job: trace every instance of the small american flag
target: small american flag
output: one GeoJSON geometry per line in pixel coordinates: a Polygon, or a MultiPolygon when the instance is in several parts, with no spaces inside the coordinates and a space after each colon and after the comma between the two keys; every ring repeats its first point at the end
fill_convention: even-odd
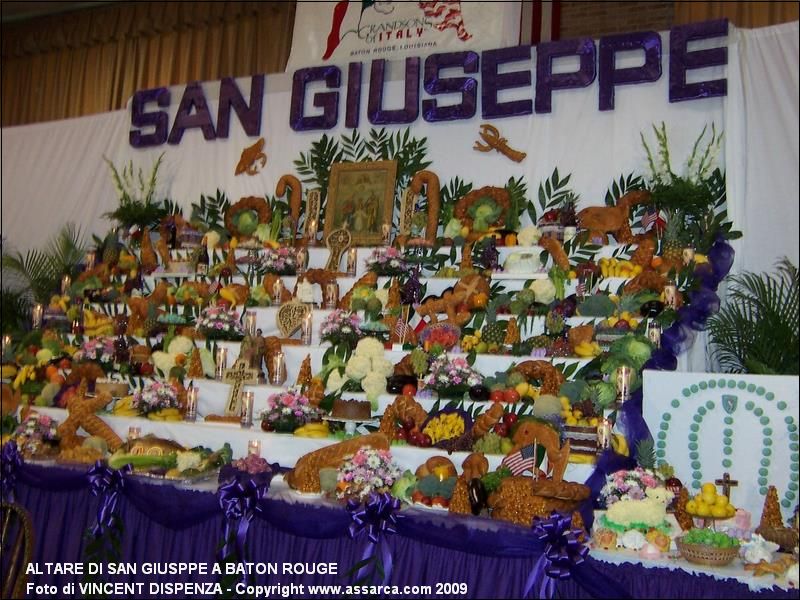
{"type": "Polygon", "coordinates": [[[465,42],[473,37],[466,29],[464,24],[460,1],[424,1],[418,3],[419,7],[423,10],[424,14],[440,32],[452,28],[456,29],[458,39],[465,42]]]}
{"type": "Polygon", "coordinates": [[[527,470],[533,470],[536,465],[536,446],[532,444],[522,448],[516,452],[508,455],[502,460],[502,465],[509,468],[514,476],[520,475],[527,470]]]}
{"type": "Polygon", "coordinates": [[[395,327],[395,332],[398,338],[402,343],[405,339],[410,329],[404,318],[402,316],[397,319],[395,327]]]}
{"type": "Polygon", "coordinates": [[[662,228],[665,224],[665,220],[660,211],[656,209],[652,209],[647,211],[642,217],[641,224],[643,230],[648,231],[654,224],[658,228],[662,228]]]}
{"type": "Polygon", "coordinates": [[[586,280],[584,277],[580,277],[576,289],[576,296],[581,297],[585,295],[587,290],[586,280]]]}

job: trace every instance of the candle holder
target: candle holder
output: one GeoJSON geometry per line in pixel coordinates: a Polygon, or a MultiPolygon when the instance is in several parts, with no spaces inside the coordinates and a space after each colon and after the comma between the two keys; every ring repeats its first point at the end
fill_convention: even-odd
{"type": "Polygon", "coordinates": [[[256,439],[252,439],[248,441],[247,451],[248,455],[253,455],[257,457],[261,457],[261,440],[256,439]]]}
{"type": "Polygon", "coordinates": [[[611,446],[612,432],[613,425],[609,419],[603,418],[601,422],[598,424],[597,431],[597,442],[598,452],[608,449],[611,446]]]}
{"type": "Polygon", "coordinates": [[[297,249],[296,256],[296,265],[297,263],[296,272],[297,276],[302,275],[306,272],[307,268],[308,256],[308,250],[304,247],[300,247],[302,248],[297,249]]]}
{"type": "Polygon", "coordinates": [[[389,246],[391,242],[391,225],[384,223],[382,226],[382,242],[384,246],[389,246]]]}
{"type": "Polygon", "coordinates": [[[216,351],[215,358],[215,379],[219,380],[223,380],[224,373],[227,367],[227,348],[218,346],[216,351]]]}
{"type": "Polygon", "coordinates": [[[281,278],[279,276],[274,283],[272,287],[272,301],[273,305],[278,306],[282,305],[282,297],[285,287],[281,278]]]}
{"type": "Polygon", "coordinates": [[[301,333],[301,343],[304,345],[310,345],[312,340],[313,316],[313,311],[310,311],[303,319],[301,333]]]}
{"type": "Polygon", "coordinates": [[[12,351],[12,339],[10,335],[3,335],[2,340],[2,350],[1,357],[3,361],[6,361],[7,357],[9,358],[12,351]]]}
{"type": "Polygon", "coordinates": [[[244,328],[246,336],[254,337],[256,334],[256,315],[255,311],[248,310],[245,314],[245,319],[244,328]]]}
{"type": "Polygon", "coordinates": [[[270,373],[270,384],[276,386],[282,386],[286,380],[286,375],[285,356],[283,352],[279,351],[273,356],[272,363],[272,369],[270,373]]]}
{"type": "Polygon", "coordinates": [[[42,304],[36,303],[32,310],[32,329],[41,329],[43,322],[43,316],[44,308],[42,304]]]}
{"type": "Polygon", "coordinates": [[[682,257],[684,265],[688,265],[694,260],[695,256],[695,250],[693,246],[688,246],[682,249],[682,257]]]}
{"type": "Polygon", "coordinates": [[[628,400],[630,397],[630,390],[633,372],[631,367],[622,365],[616,369],[616,381],[617,401],[621,404],[628,400]]]}
{"type": "Polygon", "coordinates": [[[96,252],[92,250],[87,252],[84,259],[85,267],[86,271],[92,270],[95,266],[96,262],[96,252]]]}
{"type": "Polygon", "coordinates": [[[323,308],[332,310],[337,308],[339,300],[339,286],[337,281],[328,281],[323,288],[323,308]]]}
{"type": "Polygon", "coordinates": [[[317,235],[317,223],[316,219],[311,219],[308,223],[306,227],[305,236],[307,241],[309,245],[313,245],[316,243],[317,235]]]}
{"type": "Polygon", "coordinates": [[[254,391],[244,391],[242,395],[241,417],[240,424],[242,428],[248,428],[252,427],[253,423],[254,395],[254,391]]]}
{"type": "Polygon", "coordinates": [[[141,436],[141,428],[137,426],[129,426],[128,431],[127,437],[128,441],[133,441],[137,439],[141,436]]]}
{"type": "Polygon", "coordinates": [[[72,334],[77,335],[82,335],[84,331],[81,321],[78,319],[74,319],[71,324],[71,330],[72,334]]]}
{"type": "Polygon", "coordinates": [[[197,409],[199,393],[199,388],[194,386],[190,386],[187,391],[187,395],[186,408],[184,416],[184,420],[188,422],[192,422],[196,421],[197,415],[197,409]]]}
{"type": "Polygon", "coordinates": [[[355,277],[357,272],[357,248],[349,248],[347,255],[346,272],[349,277],[355,277]]]}
{"type": "Polygon", "coordinates": [[[61,286],[60,288],[62,296],[69,295],[70,287],[71,289],[72,281],[70,275],[66,274],[61,278],[61,286]]]}
{"type": "Polygon", "coordinates": [[[647,336],[649,340],[653,343],[656,348],[660,348],[662,329],[660,323],[655,319],[651,319],[647,325],[647,336]]]}
{"type": "Polygon", "coordinates": [[[673,309],[677,309],[677,287],[674,283],[670,282],[666,285],[665,285],[663,290],[664,294],[664,298],[665,304],[669,307],[673,309]]]}

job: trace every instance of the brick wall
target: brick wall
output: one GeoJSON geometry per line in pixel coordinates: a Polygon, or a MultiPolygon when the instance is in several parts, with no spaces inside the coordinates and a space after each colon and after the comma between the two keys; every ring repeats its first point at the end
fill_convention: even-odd
{"type": "Polygon", "coordinates": [[[669,29],[674,23],[674,2],[658,1],[641,1],[631,2],[603,0],[593,1],[561,1],[561,39],[569,39],[579,37],[598,37],[603,35],[648,30],[660,31],[669,29]]]}

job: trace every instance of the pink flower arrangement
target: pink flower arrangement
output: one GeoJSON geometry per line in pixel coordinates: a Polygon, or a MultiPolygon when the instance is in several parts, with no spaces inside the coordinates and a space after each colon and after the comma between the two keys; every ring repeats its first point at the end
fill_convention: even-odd
{"type": "Polygon", "coordinates": [[[465,386],[469,387],[480,384],[483,380],[482,376],[469,365],[465,358],[459,357],[451,359],[445,353],[436,358],[432,363],[430,367],[430,373],[426,381],[426,385],[434,389],[446,388],[456,386],[465,386]]]}
{"type": "Polygon", "coordinates": [[[330,313],[321,324],[320,329],[320,340],[329,342],[335,346],[344,343],[351,347],[355,347],[362,334],[360,327],[361,323],[361,318],[354,312],[338,309],[330,313]]]}
{"type": "Polygon", "coordinates": [[[388,490],[402,474],[400,467],[393,462],[391,452],[387,450],[377,450],[367,447],[362,447],[350,458],[345,460],[339,470],[337,478],[337,498],[342,499],[357,497],[361,499],[365,498],[372,492],[383,492],[388,490]]]}
{"type": "Polygon", "coordinates": [[[150,381],[141,389],[135,392],[131,404],[132,408],[138,410],[142,415],[168,408],[178,408],[180,405],[177,388],[174,384],[155,381],[150,381]]]}
{"type": "Polygon", "coordinates": [[[73,360],[77,362],[88,361],[98,362],[106,371],[113,367],[114,359],[114,338],[109,336],[99,336],[84,341],[79,349],[73,356],[73,360]]]}
{"type": "Polygon", "coordinates": [[[207,339],[238,340],[245,336],[240,320],[240,316],[235,310],[231,310],[221,305],[210,305],[202,311],[201,315],[196,320],[195,326],[207,339]]]}
{"type": "Polygon", "coordinates": [[[297,256],[295,251],[287,247],[282,247],[278,248],[265,248],[261,257],[261,266],[266,272],[285,275],[294,274],[297,268],[297,256]]]}
{"type": "Polygon", "coordinates": [[[388,276],[396,276],[405,274],[410,269],[403,254],[397,249],[393,247],[380,247],[375,249],[365,261],[367,268],[379,275],[388,276]]]}
{"type": "Polygon", "coordinates": [[[606,483],[600,492],[600,502],[607,506],[621,500],[641,500],[645,498],[646,489],[664,487],[664,482],[660,475],[648,469],[638,467],[632,470],[619,470],[607,476],[606,483]]]}
{"type": "Polygon", "coordinates": [[[322,413],[319,409],[311,404],[309,398],[294,388],[269,396],[267,400],[267,407],[261,414],[261,420],[266,422],[272,428],[281,431],[293,430],[309,422],[320,420],[322,413]]]}

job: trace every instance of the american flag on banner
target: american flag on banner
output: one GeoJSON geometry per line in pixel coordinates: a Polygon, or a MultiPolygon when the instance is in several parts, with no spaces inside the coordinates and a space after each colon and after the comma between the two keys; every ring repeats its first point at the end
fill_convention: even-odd
{"type": "Polygon", "coordinates": [[[456,29],[458,39],[465,41],[471,39],[472,35],[465,28],[460,1],[424,1],[418,3],[419,7],[423,10],[424,14],[440,32],[448,29],[456,29]]]}
{"type": "Polygon", "coordinates": [[[532,444],[522,448],[516,452],[508,455],[502,460],[502,465],[508,467],[514,476],[520,475],[527,470],[533,470],[536,466],[536,445],[532,444]]]}
{"type": "Polygon", "coordinates": [[[397,320],[395,327],[395,332],[399,340],[405,340],[410,329],[410,328],[403,316],[399,316],[397,320]]]}
{"type": "Polygon", "coordinates": [[[560,35],[560,22],[561,4],[560,0],[527,0],[522,3],[520,30],[520,43],[534,45],[539,43],[559,39],[560,35]]]}

